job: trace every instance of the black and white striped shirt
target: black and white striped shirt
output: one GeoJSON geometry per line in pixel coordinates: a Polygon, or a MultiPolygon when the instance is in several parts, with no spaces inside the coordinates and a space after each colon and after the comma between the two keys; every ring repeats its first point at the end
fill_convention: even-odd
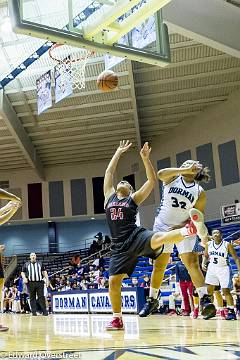
{"type": "Polygon", "coordinates": [[[26,262],[23,268],[23,271],[26,275],[29,281],[42,281],[43,279],[43,277],[42,272],[45,271],[45,267],[44,266],[43,267],[41,262],[37,261],[33,263],[31,261],[27,261],[29,262],[26,262]]]}

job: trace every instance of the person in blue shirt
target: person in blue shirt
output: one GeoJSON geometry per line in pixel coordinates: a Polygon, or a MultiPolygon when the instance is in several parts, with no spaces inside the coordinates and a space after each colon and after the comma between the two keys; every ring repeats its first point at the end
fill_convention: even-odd
{"type": "Polygon", "coordinates": [[[190,297],[192,305],[193,303],[193,284],[190,276],[187,269],[186,268],[182,261],[180,261],[176,264],[175,268],[176,276],[176,282],[179,283],[184,303],[184,310],[181,315],[185,316],[189,316],[191,312],[191,305],[189,299],[190,297]]]}

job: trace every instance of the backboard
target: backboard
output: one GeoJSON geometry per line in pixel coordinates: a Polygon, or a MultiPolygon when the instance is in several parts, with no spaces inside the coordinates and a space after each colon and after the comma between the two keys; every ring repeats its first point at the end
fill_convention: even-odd
{"type": "Polygon", "coordinates": [[[170,62],[170,50],[167,25],[162,22],[161,9],[172,0],[101,0],[97,1],[85,0],[36,0],[32,1],[26,0],[9,0],[10,15],[14,31],[20,33],[44,39],[48,41],[55,42],[86,49],[102,54],[114,56],[160,66],[167,66],[170,62]],[[148,47],[151,42],[156,42],[154,49],[148,47]]]}

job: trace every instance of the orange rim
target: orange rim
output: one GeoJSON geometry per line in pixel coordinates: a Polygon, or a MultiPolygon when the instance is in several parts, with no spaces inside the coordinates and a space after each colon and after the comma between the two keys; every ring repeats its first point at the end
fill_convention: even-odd
{"type": "Polygon", "coordinates": [[[61,46],[64,46],[68,44],[64,44],[56,43],[49,49],[49,55],[51,59],[59,63],[64,63],[66,64],[78,62],[86,59],[94,55],[95,53],[94,51],[88,52],[87,53],[85,56],[80,56],[76,59],[70,60],[72,59],[66,59],[62,60],[58,58],[52,54],[52,51],[61,46]]]}

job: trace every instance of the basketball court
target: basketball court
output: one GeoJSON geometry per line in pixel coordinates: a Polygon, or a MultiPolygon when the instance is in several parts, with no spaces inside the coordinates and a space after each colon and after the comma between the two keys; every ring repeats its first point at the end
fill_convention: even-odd
{"type": "MultiPolygon", "coordinates": [[[[16,171],[32,168],[41,179],[45,179],[44,168],[69,165],[99,163],[110,159],[120,138],[128,138],[133,144],[133,151],[139,151],[142,141],[153,140],[202,112],[224,102],[233,91],[240,89],[240,5],[238,1],[213,0],[211,4],[206,0],[48,0],[0,0],[0,18],[10,17],[14,33],[5,32],[0,59],[3,67],[0,90],[0,133],[3,155],[0,161],[0,169],[16,171]]],[[[111,315],[52,314],[47,317],[2,314],[0,323],[9,326],[9,332],[0,334],[0,359],[90,359],[94,360],[183,359],[235,360],[240,358],[240,321],[228,322],[216,318],[209,321],[159,315],[141,318],[136,315],[124,315],[125,331],[107,332],[103,330],[111,315]]]]}
{"type": "Polygon", "coordinates": [[[28,315],[20,315],[16,317],[9,315],[2,316],[2,322],[9,324],[10,332],[1,335],[1,358],[11,359],[16,358],[27,358],[31,354],[31,358],[48,359],[84,359],[108,360],[119,359],[129,360],[142,359],[146,360],[159,359],[187,359],[232,360],[239,359],[239,322],[228,322],[220,320],[214,320],[208,321],[187,319],[183,317],[173,318],[166,316],[154,315],[144,320],[135,315],[124,315],[125,331],[105,332],[104,327],[111,317],[106,315],[63,315],[55,314],[45,318],[40,317],[34,318],[28,315]]]}

